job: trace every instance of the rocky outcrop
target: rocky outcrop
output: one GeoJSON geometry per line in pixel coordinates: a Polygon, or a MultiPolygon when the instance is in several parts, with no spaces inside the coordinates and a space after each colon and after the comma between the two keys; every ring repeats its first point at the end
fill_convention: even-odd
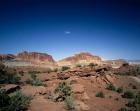
{"type": "Polygon", "coordinates": [[[106,61],[106,64],[110,65],[112,68],[120,68],[120,67],[125,65],[129,65],[130,64],[126,61],[122,59],[117,59],[119,60],[110,60],[106,61]]]}
{"type": "Polygon", "coordinates": [[[66,66],[64,65],[69,66],[74,66],[79,64],[84,65],[88,65],[86,64],[93,63],[102,64],[102,61],[100,57],[98,56],[94,56],[89,53],[83,52],[81,53],[73,55],[75,56],[68,57],[57,62],[58,65],[61,66],[66,66]]]}
{"type": "Polygon", "coordinates": [[[8,94],[18,90],[20,89],[20,86],[15,84],[8,84],[4,86],[5,87],[0,88],[0,92],[4,92],[8,94]]]}
{"type": "Polygon", "coordinates": [[[46,53],[30,52],[25,51],[20,53],[19,53],[16,55],[6,54],[8,55],[0,55],[0,62],[2,62],[5,66],[12,67],[20,67],[25,66],[27,67],[32,66],[43,67],[47,67],[51,68],[52,67],[56,67],[56,63],[51,55],[46,54],[46,53]]]}
{"type": "Polygon", "coordinates": [[[11,60],[15,58],[15,55],[10,54],[6,54],[4,55],[0,55],[0,61],[11,60]]]}
{"type": "Polygon", "coordinates": [[[49,55],[45,53],[31,52],[23,51],[25,52],[22,52],[18,54],[17,53],[17,58],[19,58],[23,60],[31,61],[38,62],[44,62],[45,63],[46,62],[52,64],[50,63],[54,64],[55,62],[51,55],[49,55]]]}

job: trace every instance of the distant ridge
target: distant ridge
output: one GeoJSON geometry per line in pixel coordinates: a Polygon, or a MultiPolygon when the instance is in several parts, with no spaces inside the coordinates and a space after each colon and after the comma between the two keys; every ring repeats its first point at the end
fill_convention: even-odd
{"type": "Polygon", "coordinates": [[[140,62],[140,60],[126,60],[129,62],[140,62]]]}

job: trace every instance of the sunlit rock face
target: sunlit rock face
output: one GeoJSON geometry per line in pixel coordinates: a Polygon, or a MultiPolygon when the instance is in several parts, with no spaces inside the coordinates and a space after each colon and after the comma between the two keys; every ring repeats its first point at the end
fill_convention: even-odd
{"type": "Polygon", "coordinates": [[[20,53],[19,53],[16,55],[7,54],[9,55],[0,55],[0,62],[1,60],[4,64],[5,65],[9,67],[12,67],[19,66],[17,67],[22,66],[32,66],[47,67],[56,67],[56,63],[51,55],[46,54],[46,53],[30,52],[25,51],[20,53]]]}
{"type": "Polygon", "coordinates": [[[55,62],[51,55],[49,55],[45,53],[31,52],[23,51],[25,52],[22,52],[18,54],[17,53],[17,58],[19,58],[25,60],[33,61],[40,62],[46,62],[54,64],[53,63],[55,62]]]}
{"type": "Polygon", "coordinates": [[[102,64],[103,63],[102,59],[98,56],[91,55],[91,54],[86,52],[83,52],[76,54],[73,56],[65,58],[57,62],[58,65],[61,66],[65,66],[66,65],[71,66],[79,64],[84,65],[88,65],[86,64],[93,63],[102,64]]]}

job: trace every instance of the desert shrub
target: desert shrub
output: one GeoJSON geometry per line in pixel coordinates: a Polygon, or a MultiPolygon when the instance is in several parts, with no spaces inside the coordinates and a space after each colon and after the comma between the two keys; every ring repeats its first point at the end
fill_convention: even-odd
{"type": "Polygon", "coordinates": [[[123,93],[123,87],[119,87],[117,90],[118,93],[123,93]]]}
{"type": "Polygon", "coordinates": [[[71,68],[67,66],[63,66],[61,70],[64,71],[69,69],[71,68]]]}
{"type": "Polygon", "coordinates": [[[140,93],[139,91],[135,98],[135,102],[136,104],[140,104],[140,93]]]}
{"type": "Polygon", "coordinates": [[[40,71],[28,71],[29,74],[35,74],[40,73],[40,71]]]}
{"type": "Polygon", "coordinates": [[[28,79],[27,81],[26,79],[26,84],[30,84],[34,86],[45,86],[45,85],[42,81],[37,79],[35,80],[28,79]]]}
{"type": "Polygon", "coordinates": [[[66,99],[64,101],[64,105],[67,110],[73,110],[74,108],[74,99],[70,96],[66,97],[66,99]]]}
{"type": "Polygon", "coordinates": [[[58,70],[58,68],[56,68],[55,67],[54,72],[57,72],[58,70]]]}
{"type": "Polygon", "coordinates": [[[134,98],[134,96],[133,92],[129,91],[125,91],[123,95],[122,96],[123,98],[127,98],[130,99],[134,98]]]}
{"type": "Polygon", "coordinates": [[[0,84],[13,84],[11,83],[15,84],[19,84],[20,82],[20,78],[17,74],[9,73],[5,71],[1,71],[0,74],[0,84]]]}
{"type": "Polygon", "coordinates": [[[121,108],[117,111],[130,111],[126,108],[121,108]]]}
{"type": "Polygon", "coordinates": [[[105,96],[103,92],[101,91],[99,91],[96,95],[96,97],[104,98],[105,96]]]}
{"type": "Polygon", "coordinates": [[[10,103],[10,97],[6,94],[2,92],[0,92],[0,111],[3,109],[5,109],[10,103]]]}
{"type": "Polygon", "coordinates": [[[119,71],[114,74],[121,75],[131,75],[135,76],[140,75],[140,67],[138,66],[134,66],[132,67],[127,71],[119,71]]]}
{"type": "Polygon", "coordinates": [[[44,83],[40,80],[38,79],[37,78],[36,74],[31,74],[31,79],[27,79],[25,82],[27,83],[25,84],[30,84],[36,86],[44,86],[46,84],[42,84],[44,83]]]}
{"type": "Polygon", "coordinates": [[[87,66],[94,67],[98,65],[99,64],[93,63],[91,63],[87,66]]]}
{"type": "Polygon", "coordinates": [[[50,68],[47,68],[47,73],[50,73],[54,71],[50,68]]]}
{"type": "Polygon", "coordinates": [[[27,109],[29,105],[31,98],[32,97],[28,97],[23,95],[19,92],[18,91],[15,95],[11,96],[11,97],[6,94],[2,92],[0,94],[0,104],[1,108],[0,106],[0,111],[23,111],[27,109]]]}
{"type": "Polygon", "coordinates": [[[107,87],[108,90],[115,91],[116,89],[114,85],[113,84],[109,84],[107,87]]]}
{"type": "Polygon", "coordinates": [[[70,82],[71,86],[72,84],[76,84],[77,82],[77,80],[71,80],[70,82]]]}
{"type": "Polygon", "coordinates": [[[0,70],[3,70],[5,67],[5,65],[0,62],[0,70]]]}
{"type": "Polygon", "coordinates": [[[19,92],[18,92],[13,96],[11,98],[10,104],[8,108],[10,111],[21,111],[22,109],[22,111],[27,109],[27,108],[29,105],[31,98],[32,97],[28,97],[24,95],[19,92]]]}
{"type": "Polygon", "coordinates": [[[56,87],[54,92],[59,94],[59,97],[63,99],[63,101],[66,97],[71,95],[71,87],[66,84],[68,83],[64,82],[60,82],[57,87],[56,87]]]}
{"type": "Polygon", "coordinates": [[[76,67],[83,67],[79,64],[77,64],[76,67]]]}
{"type": "Polygon", "coordinates": [[[135,107],[135,102],[134,101],[130,101],[125,105],[128,107],[135,107]]]}

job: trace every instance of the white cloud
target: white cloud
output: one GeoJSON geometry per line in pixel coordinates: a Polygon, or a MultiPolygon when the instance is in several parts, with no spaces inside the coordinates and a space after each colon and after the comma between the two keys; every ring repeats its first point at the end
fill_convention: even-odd
{"type": "Polygon", "coordinates": [[[71,34],[71,32],[69,31],[65,31],[65,34],[71,34]]]}

